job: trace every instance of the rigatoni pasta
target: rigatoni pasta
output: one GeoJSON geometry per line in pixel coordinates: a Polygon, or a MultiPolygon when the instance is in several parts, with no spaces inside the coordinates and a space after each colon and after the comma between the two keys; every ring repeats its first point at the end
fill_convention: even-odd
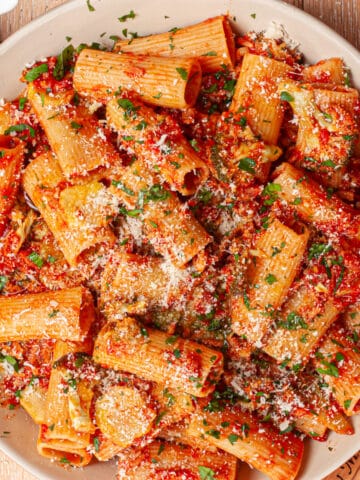
{"type": "Polygon", "coordinates": [[[256,135],[260,135],[265,142],[272,144],[277,144],[282,120],[282,113],[279,96],[276,94],[278,82],[285,78],[290,71],[290,67],[283,62],[264,57],[264,56],[247,53],[244,56],[240,73],[230,108],[232,112],[244,112],[253,131],[256,135]]]}
{"type": "Polygon", "coordinates": [[[354,239],[358,238],[359,234],[359,220],[356,211],[352,209],[349,205],[344,203],[337,197],[327,195],[326,190],[313,180],[310,177],[304,170],[298,169],[287,163],[283,163],[276,172],[276,177],[274,182],[278,187],[278,195],[286,202],[293,205],[299,216],[303,220],[312,224],[325,231],[330,233],[335,227],[342,234],[354,239]]]}
{"type": "Polygon", "coordinates": [[[84,49],[81,53],[77,62],[74,74],[74,86],[81,93],[101,101],[110,97],[123,89],[133,91],[140,95],[144,101],[150,104],[163,106],[171,108],[184,108],[194,105],[198,94],[201,82],[201,66],[196,58],[172,58],[121,53],[119,54],[84,49]]]}
{"type": "Polygon", "coordinates": [[[236,458],[223,452],[203,452],[202,450],[170,442],[156,440],[151,443],[141,450],[134,449],[126,455],[120,455],[119,466],[119,480],[146,480],[150,478],[157,480],[163,479],[165,475],[180,477],[186,475],[192,475],[195,479],[200,474],[202,479],[212,471],[218,480],[235,480],[236,476],[236,458]]]}
{"type": "Polygon", "coordinates": [[[258,346],[273,321],[273,313],[283,302],[301,264],[306,247],[309,234],[307,230],[299,234],[275,219],[270,226],[259,236],[252,248],[253,260],[250,264],[247,274],[248,280],[248,286],[242,295],[235,297],[232,302],[232,327],[233,331],[251,344],[258,346]],[[278,245],[283,247],[274,258],[273,249],[278,245]]]}
{"type": "MultiPolygon", "coordinates": [[[[44,423],[40,426],[37,447],[40,454],[47,457],[59,460],[63,458],[78,466],[83,466],[89,463],[92,457],[90,453],[86,451],[90,438],[90,431],[85,432],[76,429],[71,419],[69,407],[69,388],[79,388],[74,383],[71,378],[64,378],[62,371],[53,364],[53,367],[46,396],[44,419],[44,423]]],[[[88,351],[89,347],[88,342],[80,343],[66,343],[60,340],[55,345],[53,357],[54,362],[59,360],[62,356],[71,352],[88,351]]],[[[86,408],[89,413],[90,403],[89,399],[85,399],[87,404],[86,408]]]]}
{"type": "Polygon", "coordinates": [[[0,298],[0,342],[50,338],[77,341],[84,340],[95,318],[95,311],[90,291],[81,287],[37,294],[22,295],[12,298],[0,298]]]}
{"type": "MultiPolygon", "coordinates": [[[[75,265],[79,260],[81,253],[101,242],[113,244],[116,238],[108,227],[106,219],[106,210],[97,208],[96,214],[92,211],[96,204],[101,206],[101,202],[96,203],[96,198],[107,194],[101,184],[92,182],[85,186],[70,186],[64,189],[60,189],[65,183],[65,178],[62,172],[57,158],[48,153],[45,153],[29,164],[23,177],[23,185],[26,192],[39,210],[57,241],[66,259],[70,265],[75,265]],[[88,200],[90,211],[86,212],[86,204],[88,200]],[[89,214],[95,216],[90,218],[89,214]],[[71,200],[75,197],[75,201],[71,200]]],[[[111,201],[105,199],[104,207],[111,201]]]]}
{"type": "MultiPolygon", "coordinates": [[[[57,57],[44,58],[25,68],[21,78],[26,84],[21,96],[0,106],[0,373],[0,404],[11,409],[20,403],[39,427],[38,453],[64,466],[80,466],[117,457],[117,478],[176,478],[236,480],[237,458],[276,480],[296,480],[301,469],[305,441],[325,441],[330,430],[347,436],[356,433],[350,417],[359,412],[359,325],[356,319],[360,300],[359,219],[360,215],[358,91],[351,87],[342,58],[325,59],[314,65],[303,65],[300,53],[280,39],[266,39],[266,32],[242,35],[232,30],[232,18],[219,11],[217,16],[193,25],[141,37],[125,28],[110,52],[95,44],[68,45],[57,57]]],[[[118,19],[122,23],[138,16],[133,10],[118,19]]]]}
{"type": "Polygon", "coordinates": [[[359,409],[360,389],[360,368],[359,353],[357,349],[353,347],[353,343],[346,334],[345,327],[338,322],[328,331],[325,339],[317,352],[315,363],[317,371],[329,384],[339,405],[341,405],[346,414],[351,416],[357,414],[359,409]]]}
{"type": "Polygon", "coordinates": [[[235,48],[233,34],[228,17],[222,15],[204,21],[197,24],[182,28],[176,28],[172,29],[168,32],[133,39],[129,41],[125,39],[117,41],[115,45],[114,50],[118,52],[130,52],[139,54],[158,55],[169,57],[197,57],[201,66],[202,72],[211,72],[219,70],[224,65],[233,68],[235,57],[235,48]]]}
{"type": "Polygon", "coordinates": [[[203,400],[188,426],[188,434],[196,437],[207,438],[210,443],[244,461],[266,474],[273,480],[284,480],[295,477],[300,467],[303,450],[303,443],[292,434],[274,434],[266,423],[261,424],[256,417],[237,408],[226,408],[219,412],[209,412],[205,407],[207,401],[203,400]]]}
{"type": "Polygon", "coordinates": [[[64,175],[68,178],[75,175],[83,175],[90,171],[103,166],[110,166],[118,158],[115,149],[106,141],[100,125],[95,118],[84,105],[78,106],[71,104],[72,95],[68,93],[52,96],[30,84],[27,93],[29,100],[43,127],[53,151],[57,157],[64,175]],[[60,143],[58,137],[63,138],[60,143]]]}
{"type": "Polygon", "coordinates": [[[127,98],[121,98],[109,101],[107,105],[107,118],[110,125],[117,131],[121,140],[127,142],[134,150],[138,158],[152,171],[158,171],[173,189],[185,195],[191,195],[206,181],[208,174],[207,167],[177,127],[168,116],[156,114],[152,109],[135,100],[133,101],[127,98]]]}
{"type": "Polygon", "coordinates": [[[145,379],[161,383],[165,383],[175,388],[180,384],[182,390],[197,397],[205,396],[214,389],[214,384],[221,375],[223,367],[223,357],[221,353],[190,341],[181,339],[177,336],[169,336],[163,332],[142,327],[133,318],[127,317],[117,322],[111,322],[99,333],[94,349],[94,360],[102,365],[118,370],[124,370],[135,374],[145,379]]]}
{"type": "Polygon", "coordinates": [[[8,216],[14,204],[20,180],[20,173],[24,160],[24,145],[17,139],[12,139],[7,136],[0,135],[0,176],[1,180],[0,195],[0,235],[4,232],[8,216]]]}
{"type": "Polygon", "coordinates": [[[170,258],[171,262],[180,267],[185,265],[202,250],[211,240],[210,236],[196,219],[188,207],[180,202],[178,197],[168,188],[163,185],[161,178],[140,160],[136,160],[111,178],[111,184],[109,191],[116,197],[120,198],[127,208],[123,211],[128,217],[139,219],[142,223],[142,230],[157,252],[161,253],[166,258],[170,258]]]}

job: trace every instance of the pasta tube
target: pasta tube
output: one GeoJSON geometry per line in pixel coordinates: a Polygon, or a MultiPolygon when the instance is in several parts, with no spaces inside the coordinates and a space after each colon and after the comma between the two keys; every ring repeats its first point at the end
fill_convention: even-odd
{"type": "Polygon", "coordinates": [[[148,405],[146,399],[135,387],[119,386],[113,386],[106,391],[102,396],[98,398],[95,404],[95,413],[96,423],[104,435],[111,439],[114,443],[122,448],[129,447],[136,439],[145,435],[150,429],[157,415],[155,410],[148,405]]]}
{"type": "MultiPolygon", "coordinates": [[[[90,441],[90,432],[83,432],[75,430],[74,426],[71,419],[69,407],[69,389],[78,389],[78,385],[74,384],[75,381],[70,378],[64,379],[63,372],[58,368],[53,368],[51,372],[48,390],[46,398],[45,417],[44,424],[41,425],[37,444],[38,452],[43,456],[65,463],[69,463],[78,466],[83,466],[89,463],[93,455],[87,451],[90,441]]],[[[73,352],[89,352],[89,344],[85,343],[66,343],[59,340],[55,345],[53,359],[56,361],[66,354],[73,352]]],[[[89,413],[91,398],[84,398],[84,404],[87,411],[89,413]]]]}
{"type": "Polygon", "coordinates": [[[327,107],[323,101],[324,112],[316,105],[314,87],[310,84],[303,84],[299,85],[294,82],[282,82],[279,86],[280,97],[289,102],[294,113],[298,119],[298,132],[296,142],[296,148],[292,156],[295,163],[321,175],[321,181],[333,187],[339,187],[342,177],[346,170],[346,166],[350,158],[356,136],[358,131],[356,123],[349,112],[338,104],[328,102],[327,107]]]}
{"type": "Polygon", "coordinates": [[[50,338],[77,341],[84,339],[95,317],[95,312],[91,293],[83,287],[77,287],[62,290],[0,298],[0,342],[50,338]]]}
{"type": "MultiPolygon", "coordinates": [[[[106,189],[99,182],[90,182],[87,186],[81,185],[72,186],[62,189],[65,179],[58,162],[50,153],[45,153],[32,161],[27,167],[23,177],[23,185],[26,192],[40,212],[59,245],[66,259],[70,265],[75,266],[81,260],[80,255],[91,247],[100,243],[111,244],[115,243],[115,237],[106,223],[108,208],[104,210],[102,206],[107,205],[106,198],[106,189]]],[[[107,200],[111,205],[111,198],[107,200]]]]}
{"type": "Polygon", "coordinates": [[[171,108],[184,108],[193,106],[197,98],[201,84],[202,77],[200,64],[196,58],[171,58],[127,53],[119,54],[89,49],[83,49],[76,62],[73,81],[76,90],[83,95],[92,97],[100,101],[106,100],[121,89],[135,92],[140,95],[144,102],[154,105],[158,105],[171,108]]]}
{"type": "Polygon", "coordinates": [[[211,240],[210,236],[195,218],[188,208],[180,202],[179,198],[160,183],[159,177],[140,161],[135,161],[132,165],[123,170],[120,176],[113,178],[110,192],[120,198],[127,208],[124,213],[129,216],[136,217],[142,220],[145,236],[149,239],[155,250],[167,258],[178,267],[184,266],[195,256],[202,251],[211,240]]]}
{"type": "Polygon", "coordinates": [[[235,480],[236,474],[237,461],[235,457],[226,453],[218,451],[214,452],[203,451],[195,448],[170,442],[155,440],[140,451],[139,449],[133,449],[125,454],[120,454],[118,466],[118,480],[125,480],[162,480],[165,478],[192,478],[196,479],[201,478],[213,478],[219,480],[235,480]]]}
{"type": "Polygon", "coordinates": [[[182,339],[177,336],[170,336],[163,332],[148,328],[140,327],[134,319],[128,317],[116,323],[110,321],[101,331],[96,340],[93,357],[96,362],[113,369],[127,371],[135,374],[142,378],[160,383],[167,383],[169,387],[178,388],[192,395],[202,397],[211,392],[222,371],[223,358],[221,353],[191,341],[182,339]]]}
{"type": "Polygon", "coordinates": [[[139,302],[141,305],[141,309],[157,306],[170,306],[179,296],[186,283],[190,278],[183,269],[178,269],[169,266],[169,264],[159,257],[143,256],[137,254],[120,251],[116,251],[112,257],[110,262],[106,265],[102,277],[102,285],[101,298],[105,305],[112,302],[116,299],[121,301],[127,304],[139,302]]]}
{"type": "Polygon", "coordinates": [[[288,163],[283,163],[275,172],[275,182],[279,188],[278,196],[293,208],[302,220],[315,226],[325,232],[330,233],[336,231],[353,239],[360,239],[360,230],[359,217],[355,210],[343,202],[335,195],[329,198],[325,190],[318,184],[307,176],[304,170],[298,169],[288,163]]]}
{"type": "Polygon", "coordinates": [[[341,58],[337,57],[333,57],[328,59],[322,60],[313,65],[309,65],[304,68],[302,72],[303,80],[304,82],[315,83],[319,82],[324,83],[342,85],[344,84],[345,76],[345,66],[344,62],[341,58]]]}
{"type": "Polygon", "coordinates": [[[317,309],[313,307],[316,305],[316,293],[308,284],[299,288],[285,303],[280,313],[281,320],[278,323],[275,332],[270,334],[264,347],[264,351],[271,356],[281,362],[286,360],[289,366],[300,365],[306,365],[310,354],[326,331],[336,319],[341,310],[333,301],[329,300],[325,302],[323,308],[317,309]]]}
{"type": "Polygon", "coordinates": [[[40,425],[45,423],[45,417],[46,399],[47,389],[37,384],[33,385],[29,385],[21,391],[20,404],[24,409],[30,416],[35,423],[40,425]]]}
{"type": "Polygon", "coordinates": [[[275,60],[259,55],[247,53],[244,56],[239,76],[230,108],[232,112],[243,111],[247,118],[250,126],[255,135],[259,135],[267,144],[277,144],[283,116],[280,99],[276,92],[281,79],[285,78],[291,69],[286,63],[275,60]]]}
{"type": "Polygon", "coordinates": [[[206,408],[207,402],[203,398],[198,405],[197,410],[191,419],[188,429],[188,434],[197,437],[206,438],[208,442],[236,457],[269,476],[273,480],[284,480],[295,479],[300,467],[304,447],[301,440],[291,433],[280,433],[268,423],[260,422],[253,414],[243,411],[238,407],[228,406],[219,412],[210,412],[206,408]]]}
{"type": "Polygon", "coordinates": [[[360,355],[358,349],[354,347],[354,343],[348,336],[345,330],[340,323],[336,323],[328,332],[324,341],[316,353],[315,358],[315,363],[317,371],[329,385],[338,404],[344,411],[346,415],[350,416],[359,413],[360,407],[360,355]]]}
{"type": "Polygon", "coordinates": [[[15,199],[20,181],[20,174],[24,159],[24,146],[22,142],[16,138],[0,135],[0,237],[4,231],[8,216],[15,202],[15,199]]]}
{"type": "Polygon", "coordinates": [[[250,264],[248,272],[248,280],[249,286],[243,295],[235,297],[232,302],[232,328],[235,333],[254,345],[258,346],[273,321],[273,313],[283,302],[299,268],[306,248],[309,233],[306,229],[303,234],[298,234],[294,231],[275,219],[268,228],[258,238],[253,248],[254,260],[250,264]],[[277,245],[280,252],[274,257],[273,253],[277,245]]]}
{"type": "Polygon", "coordinates": [[[174,57],[197,57],[200,63],[203,72],[213,72],[221,69],[223,65],[233,68],[235,57],[235,45],[232,30],[227,16],[220,16],[211,18],[197,24],[180,28],[174,28],[168,32],[137,38],[130,41],[125,39],[116,42],[114,50],[118,52],[130,52],[138,54],[156,55],[174,57]]]}
{"type": "Polygon", "coordinates": [[[75,106],[70,103],[68,93],[52,96],[30,84],[28,88],[28,98],[46,134],[51,147],[58,159],[62,171],[66,178],[85,174],[100,167],[109,167],[120,158],[111,143],[107,141],[101,126],[95,116],[83,105],[75,106]]]}
{"type": "Polygon", "coordinates": [[[184,195],[192,195],[206,180],[209,173],[207,167],[183,135],[178,125],[168,115],[155,113],[153,109],[144,105],[137,101],[133,101],[127,98],[112,99],[107,105],[107,121],[118,133],[122,142],[131,146],[134,150],[140,161],[148,167],[150,171],[157,171],[171,187],[184,195]]]}

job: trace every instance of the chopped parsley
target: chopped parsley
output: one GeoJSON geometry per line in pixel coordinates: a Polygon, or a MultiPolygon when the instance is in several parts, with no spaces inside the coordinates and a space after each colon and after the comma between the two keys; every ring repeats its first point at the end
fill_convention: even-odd
{"type": "Polygon", "coordinates": [[[336,167],[336,165],[332,160],[328,159],[329,160],[322,161],[320,165],[320,166],[334,168],[336,167]]]}
{"type": "Polygon", "coordinates": [[[201,202],[205,204],[205,205],[208,204],[211,199],[213,195],[213,194],[211,191],[204,188],[198,192],[198,193],[196,198],[201,202]]]}
{"type": "Polygon", "coordinates": [[[245,305],[247,309],[247,310],[251,310],[250,302],[249,297],[248,297],[246,292],[244,290],[243,295],[243,300],[245,305]]]}
{"type": "Polygon", "coordinates": [[[292,423],[290,424],[289,425],[289,426],[283,430],[280,430],[280,434],[284,434],[289,433],[294,429],[294,424],[292,423]]]}
{"type": "Polygon", "coordinates": [[[27,101],[27,98],[25,97],[20,97],[19,100],[19,110],[22,111],[24,110],[25,105],[27,101]]]}
{"type": "Polygon", "coordinates": [[[129,13],[122,16],[118,17],[118,21],[121,22],[125,22],[129,19],[134,19],[136,16],[135,12],[132,9],[129,13]]]}
{"type": "Polygon", "coordinates": [[[291,102],[295,101],[294,100],[294,97],[289,93],[285,91],[282,91],[280,95],[280,99],[284,101],[291,102]]]}
{"type": "Polygon", "coordinates": [[[199,474],[201,480],[216,480],[215,473],[211,468],[204,466],[198,466],[198,470],[199,474]]]}
{"type": "Polygon", "coordinates": [[[173,354],[177,359],[181,358],[181,353],[180,349],[177,348],[173,350],[173,354]]]}
{"type": "Polygon", "coordinates": [[[225,90],[233,94],[236,83],[236,81],[237,80],[233,79],[225,82],[223,87],[224,89],[225,90]]]}
{"type": "Polygon", "coordinates": [[[229,442],[233,445],[238,441],[239,437],[239,435],[233,434],[229,434],[227,438],[228,438],[229,442]]]}
{"type": "Polygon", "coordinates": [[[141,326],[140,328],[140,332],[143,337],[149,337],[149,335],[147,329],[145,327],[141,326]]]}
{"type": "Polygon", "coordinates": [[[73,45],[69,45],[65,48],[64,48],[62,52],[58,55],[55,67],[53,71],[53,77],[58,81],[63,79],[65,75],[70,69],[73,58],[74,53],[75,51],[73,45]]]}
{"type": "Polygon", "coordinates": [[[248,157],[243,157],[245,158],[240,159],[238,165],[238,167],[239,169],[251,174],[255,174],[255,171],[256,163],[253,159],[248,157]]]}
{"type": "Polygon", "coordinates": [[[137,217],[142,213],[142,209],[138,209],[128,210],[126,208],[122,207],[120,207],[119,211],[124,215],[131,217],[137,217]]]}
{"type": "Polygon", "coordinates": [[[316,259],[328,252],[333,248],[330,244],[320,243],[314,243],[310,246],[308,256],[309,260],[316,258],[316,259]]]}
{"type": "Polygon", "coordinates": [[[98,437],[94,437],[93,439],[93,443],[95,452],[99,452],[100,446],[100,441],[98,437]]]}
{"type": "Polygon", "coordinates": [[[89,11],[91,12],[95,11],[95,8],[91,5],[90,0],[86,0],[87,6],[89,11]]]}
{"type": "Polygon", "coordinates": [[[35,137],[35,132],[34,128],[27,124],[23,123],[24,124],[19,124],[11,126],[7,129],[5,130],[4,135],[8,135],[13,132],[20,132],[29,131],[30,136],[33,138],[35,137]]]}
{"type": "Polygon", "coordinates": [[[211,436],[217,439],[220,439],[220,431],[215,429],[211,429],[205,432],[206,434],[211,436]]]}
{"type": "Polygon", "coordinates": [[[294,310],[287,315],[286,320],[281,320],[283,321],[278,322],[278,327],[289,330],[305,329],[309,328],[303,317],[298,314],[297,314],[294,310]]]}
{"type": "Polygon", "coordinates": [[[134,129],[140,131],[145,129],[148,125],[148,123],[144,120],[143,120],[133,128],[136,128],[134,129]]]}
{"type": "Polygon", "coordinates": [[[171,345],[175,343],[178,339],[178,335],[172,335],[174,336],[167,337],[165,341],[165,343],[171,345]]]}
{"type": "Polygon", "coordinates": [[[155,419],[155,425],[159,425],[159,424],[163,418],[167,413],[167,410],[164,410],[160,412],[159,413],[155,419]]]}
{"type": "Polygon", "coordinates": [[[0,362],[6,362],[13,367],[13,368],[15,372],[19,372],[19,368],[20,368],[17,360],[15,357],[8,355],[4,355],[0,353],[0,362]]]}
{"type": "Polygon", "coordinates": [[[244,437],[248,437],[248,434],[250,430],[250,426],[246,423],[245,423],[241,425],[241,430],[244,436],[244,437]]]}
{"type": "Polygon", "coordinates": [[[70,124],[71,126],[74,130],[79,131],[83,126],[84,125],[77,123],[79,122],[73,121],[72,120],[70,124]]]}
{"type": "Polygon", "coordinates": [[[131,196],[135,196],[135,195],[134,191],[127,187],[124,183],[120,181],[112,180],[112,185],[119,189],[123,191],[128,195],[131,196]]]}
{"type": "Polygon", "coordinates": [[[181,78],[185,81],[188,79],[188,74],[187,70],[183,69],[185,68],[179,67],[177,68],[176,69],[176,70],[179,74],[181,78]]]}
{"type": "Polygon", "coordinates": [[[122,98],[117,100],[118,106],[124,110],[125,110],[125,119],[136,114],[136,111],[141,107],[135,107],[135,104],[134,106],[133,102],[126,98],[122,98]]]}
{"type": "Polygon", "coordinates": [[[271,256],[273,257],[280,253],[282,250],[286,245],[286,244],[283,240],[283,243],[282,241],[279,247],[275,246],[270,247],[272,248],[272,254],[271,256]]]}
{"type": "Polygon", "coordinates": [[[278,198],[278,194],[281,190],[281,185],[279,184],[274,183],[270,183],[265,186],[265,187],[262,192],[262,197],[266,197],[264,201],[264,205],[269,206],[273,205],[274,203],[278,198]]]}
{"type": "Polygon", "coordinates": [[[270,285],[271,285],[276,282],[278,281],[275,275],[271,274],[268,274],[265,279],[266,282],[270,285]]]}
{"type": "Polygon", "coordinates": [[[170,196],[170,192],[166,190],[165,189],[161,184],[154,184],[148,189],[142,189],[139,194],[139,205],[142,206],[147,203],[151,202],[156,202],[163,201],[167,200],[170,196]]]}
{"type": "Polygon", "coordinates": [[[327,360],[322,360],[321,362],[324,367],[327,367],[325,368],[320,368],[320,367],[316,369],[318,373],[335,377],[336,378],[340,377],[339,376],[339,372],[337,367],[334,363],[326,361],[327,360]]]}
{"type": "Polygon", "coordinates": [[[196,139],[191,139],[189,143],[190,143],[190,144],[197,153],[198,151],[199,153],[200,149],[198,145],[198,143],[196,139]]]}
{"type": "Polygon", "coordinates": [[[48,64],[46,63],[44,63],[34,67],[26,73],[25,78],[26,81],[31,82],[35,80],[40,77],[43,73],[48,72],[48,64]]]}
{"type": "Polygon", "coordinates": [[[0,290],[1,292],[4,288],[8,280],[8,278],[6,276],[2,275],[0,275],[0,290]]]}
{"type": "Polygon", "coordinates": [[[39,268],[42,268],[44,261],[40,255],[36,252],[31,252],[28,256],[29,260],[33,263],[39,268]]]}

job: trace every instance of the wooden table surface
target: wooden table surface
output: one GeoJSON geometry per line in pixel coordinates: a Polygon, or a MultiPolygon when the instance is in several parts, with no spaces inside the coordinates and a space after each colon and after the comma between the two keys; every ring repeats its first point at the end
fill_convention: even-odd
{"type": "MultiPolygon", "coordinates": [[[[360,50],[360,0],[284,0],[288,3],[296,6],[310,13],[321,20],[340,34],[356,47],[360,50]]],[[[4,15],[0,16],[0,41],[2,41],[22,26],[49,10],[66,2],[68,0],[19,0],[18,6],[12,11],[4,15]]],[[[0,451],[0,480],[39,480],[24,470],[0,451]]],[[[323,480],[360,480],[360,453],[352,458],[335,472],[323,480]]]]}

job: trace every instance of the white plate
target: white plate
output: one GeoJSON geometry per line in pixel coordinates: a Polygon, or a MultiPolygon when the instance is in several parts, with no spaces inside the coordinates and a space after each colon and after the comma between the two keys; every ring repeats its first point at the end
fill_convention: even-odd
{"type": "Polygon", "coordinates": [[[13,9],[17,5],[18,1],[19,0],[1,0],[0,5],[0,14],[3,14],[13,9]]]}
{"type": "MultiPolygon", "coordinates": [[[[10,100],[21,91],[22,86],[18,79],[25,63],[61,51],[67,43],[65,36],[72,36],[72,44],[96,41],[103,42],[111,35],[120,35],[123,28],[142,34],[169,30],[174,27],[194,23],[209,17],[223,13],[228,13],[236,18],[237,28],[242,31],[267,29],[272,21],[284,25],[291,38],[298,42],[308,61],[313,62],[328,57],[339,56],[343,58],[352,71],[356,86],[360,88],[360,53],[338,35],[318,21],[301,11],[281,2],[273,0],[182,0],[178,2],[167,0],[90,0],[96,11],[89,12],[85,0],[74,0],[52,11],[28,25],[0,45],[0,96],[10,100]],[[133,9],[137,15],[135,19],[120,24],[117,18],[129,12],[133,9]]],[[[36,445],[37,428],[24,412],[12,412],[0,410],[0,438],[5,430],[11,432],[0,439],[0,448],[31,472],[42,480],[84,480],[115,479],[116,470],[114,462],[102,463],[95,463],[82,470],[68,472],[52,464],[37,454],[36,445]]],[[[357,430],[356,436],[342,436],[331,434],[327,442],[321,443],[312,441],[306,443],[305,459],[298,480],[320,480],[353,455],[360,447],[360,416],[353,419],[357,430]]],[[[239,476],[244,480],[262,480],[266,477],[245,467],[239,476]]]]}

